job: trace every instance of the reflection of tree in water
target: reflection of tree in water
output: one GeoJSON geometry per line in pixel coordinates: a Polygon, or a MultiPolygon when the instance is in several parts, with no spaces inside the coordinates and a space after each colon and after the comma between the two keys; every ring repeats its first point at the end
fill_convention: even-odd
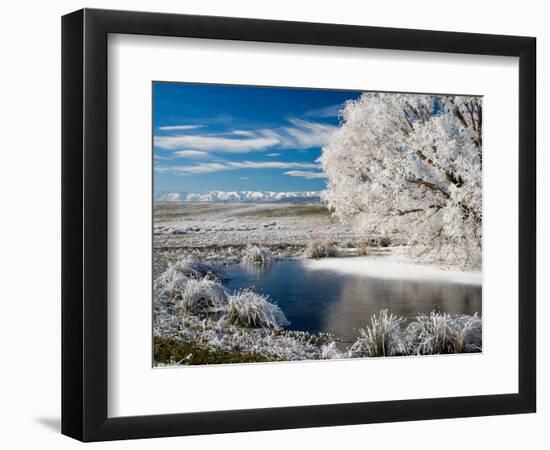
{"type": "Polygon", "coordinates": [[[341,288],[338,300],[328,305],[324,313],[324,329],[329,330],[337,336],[346,341],[353,341],[357,335],[357,329],[366,327],[372,314],[378,314],[381,309],[387,309],[392,313],[403,317],[408,321],[421,313],[428,313],[433,310],[453,314],[467,314],[472,315],[476,312],[481,315],[481,286],[419,282],[400,280],[388,280],[364,277],[355,277],[349,279],[341,288]]]}
{"type": "Polygon", "coordinates": [[[273,266],[273,262],[266,262],[262,263],[242,263],[242,269],[249,274],[257,276],[270,272],[273,266]]]}

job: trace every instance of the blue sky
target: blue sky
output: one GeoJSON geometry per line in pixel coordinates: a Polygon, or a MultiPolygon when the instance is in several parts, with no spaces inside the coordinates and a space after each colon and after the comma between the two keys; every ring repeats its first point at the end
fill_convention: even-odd
{"type": "Polygon", "coordinates": [[[320,190],[325,187],[325,180],[316,160],[328,138],[339,124],[338,111],[345,101],[358,98],[361,93],[354,91],[234,86],[157,82],[153,83],[154,184],[155,191],[178,191],[201,192],[214,190],[231,191],[249,190],[256,191],[299,191],[320,190]]]}

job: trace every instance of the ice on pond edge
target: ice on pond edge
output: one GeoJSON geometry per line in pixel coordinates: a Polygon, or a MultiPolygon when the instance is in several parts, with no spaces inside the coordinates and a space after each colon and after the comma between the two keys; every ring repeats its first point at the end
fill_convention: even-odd
{"type": "Polygon", "coordinates": [[[350,258],[329,258],[314,260],[304,260],[305,267],[310,270],[329,270],[344,274],[355,275],[392,280],[401,280],[443,282],[452,283],[474,285],[482,285],[482,271],[470,271],[450,270],[433,265],[417,264],[404,262],[395,257],[352,257],[350,258]]]}

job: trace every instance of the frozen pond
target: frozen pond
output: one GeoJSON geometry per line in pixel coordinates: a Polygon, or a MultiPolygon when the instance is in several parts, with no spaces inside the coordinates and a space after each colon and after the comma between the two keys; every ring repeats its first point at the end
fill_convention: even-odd
{"type": "Polygon", "coordinates": [[[226,271],[230,278],[225,285],[231,290],[250,288],[267,295],[280,306],[291,323],[290,329],[314,332],[330,332],[346,342],[352,342],[357,336],[357,328],[363,328],[369,323],[371,315],[387,308],[391,313],[411,320],[417,313],[428,313],[433,310],[454,314],[482,314],[481,275],[476,273],[448,272],[425,266],[399,264],[366,258],[331,258],[324,260],[281,260],[268,266],[240,265],[228,267],[226,271]]]}

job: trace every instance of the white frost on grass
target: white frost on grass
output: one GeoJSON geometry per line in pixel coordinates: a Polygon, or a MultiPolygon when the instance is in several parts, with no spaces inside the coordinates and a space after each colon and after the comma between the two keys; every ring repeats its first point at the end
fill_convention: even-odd
{"type": "Polygon", "coordinates": [[[408,348],[409,346],[408,354],[426,355],[448,353],[467,353],[481,351],[482,341],[482,322],[480,317],[476,314],[472,316],[462,315],[452,315],[433,312],[428,315],[418,315],[415,320],[406,329],[408,348]]]}
{"type": "Polygon", "coordinates": [[[268,301],[270,297],[255,292],[248,289],[244,289],[236,292],[228,297],[227,318],[230,323],[247,327],[259,328],[270,328],[277,329],[290,324],[283,312],[278,306],[268,301]]]}
{"type": "Polygon", "coordinates": [[[392,280],[415,280],[424,281],[445,282],[461,284],[478,285],[482,285],[482,272],[470,271],[448,270],[444,268],[432,265],[413,264],[399,261],[398,259],[390,257],[356,257],[352,258],[330,258],[315,260],[308,260],[304,262],[306,268],[310,270],[329,270],[345,274],[364,276],[392,280]]]}
{"type": "Polygon", "coordinates": [[[480,352],[482,348],[482,322],[480,317],[476,314],[472,316],[464,315],[453,315],[433,311],[429,314],[420,314],[405,328],[400,327],[404,319],[388,313],[388,310],[384,309],[377,315],[372,316],[370,326],[359,330],[361,336],[349,347],[348,357],[372,357],[445,354],[468,353],[480,352]]]}
{"type": "Polygon", "coordinates": [[[227,276],[224,270],[216,265],[196,259],[193,257],[183,257],[168,266],[166,270],[154,281],[154,288],[168,289],[172,288],[171,283],[176,283],[180,280],[189,278],[198,279],[206,278],[213,279],[220,281],[226,280],[227,276]]]}
{"type": "Polygon", "coordinates": [[[308,243],[304,253],[304,258],[313,258],[313,259],[334,257],[338,256],[338,252],[336,248],[331,243],[318,240],[316,240],[308,243]]]}
{"type": "Polygon", "coordinates": [[[370,325],[363,329],[359,329],[360,336],[350,348],[349,353],[350,357],[369,357],[392,356],[407,354],[407,347],[405,343],[404,334],[400,327],[404,319],[388,313],[388,310],[382,310],[378,316],[372,315],[370,325]]]}
{"type": "Polygon", "coordinates": [[[265,247],[251,246],[246,249],[243,259],[243,262],[250,264],[269,264],[273,261],[273,257],[272,253],[270,249],[265,247]]]}
{"type": "Polygon", "coordinates": [[[185,284],[180,294],[180,298],[178,305],[184,315],[201,315],[217,314],[226,310],[228,303],[227,293],[224,287],[216,281],[205,279],[198,280],[190,278],[185,284]]]}

